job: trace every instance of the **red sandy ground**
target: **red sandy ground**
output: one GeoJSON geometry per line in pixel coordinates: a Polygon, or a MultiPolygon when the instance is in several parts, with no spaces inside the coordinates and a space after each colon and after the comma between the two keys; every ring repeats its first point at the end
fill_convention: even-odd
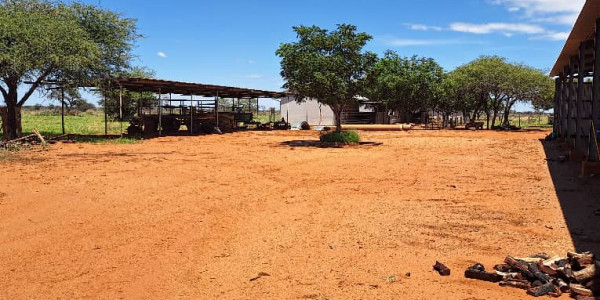
{"type": "Polygon", "coordinates": [[[508,254],[517,256],[541,252],[560,255],[574,248],[550,175],[541,141],[545,132],[509,133],[462,131],[364,132],[363,139],[385,143],[381,146],[363,146],[343,149],[282,146],[285,141],[318,138],[315,132],[253,132],[193,137],[166,137],[125,145],[55,144],[47,151],[22,152],[17,158],[0,163],[0,298],[13,299],[95,298],[294,299],[526,299],[526,292],[462,278],[464,269],[478,261],[491,268],[508,254]],[[450,266],[453,275],[443,278],[430,269],[437,259],[450,266]],[[252,281],[261,272],[270,274],[252,281]]]}

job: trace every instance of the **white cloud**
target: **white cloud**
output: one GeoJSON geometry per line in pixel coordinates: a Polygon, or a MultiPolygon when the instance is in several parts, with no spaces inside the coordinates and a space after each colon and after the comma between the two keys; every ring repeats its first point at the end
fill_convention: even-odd
{"type": "Polygon", "coordinates": [[[418,46],[422,46],[445,45],[460,44],[473,43],[459,40],[453,40],[431,39],[407,39],[389,38],[384,41],[386,45],[391,46],[401,47],[418,46]]]}
{"type": "Polygon", "coordinates": [[[163,58],[167,58],[167,56],[164,52],[160,52],[160,50],[157,54],[158,56],[163,58]]]}
{"type": "Polygon", "coordinates": [[[263,75],[259,74],[249,74],[251,75],[246,75],[245,78],[254,79],[260,79],[264,77],[263,75]]]}
{"type": "Polygon", "coordinates": [[[442,27],[436,26],[432,26],[421,24],[417,24],[405,23],[407,24],[403,24],[412,30],[423,31],[431,31],[429,30],[436,31],[442,31],[443,29],[442,27]]]}
{"type": "Polygon", "coordinates": [[[522,12],[526,18],[540,22],[555,23],[566,24],[570,25],[574,23],[586,0],[491,0],[491,3],[505,6],[509,12],[522,12]]]}
{"type": "Polygon", "coordinates": [[[508,36],[511,36],[516,33],[527,34],[540,34],[545,32],[545,29],[540,26],[528,24],[514,23],[490,23],[484,24],[462,23],[452,23],[449,28],[454,31],[461,32],[477,34],[486,34],[498,32],[508,36]]]}
{"type": "Polygon", "coordinates": [[[248,60],[248,62],[247,60],[248,64],[256,64],[256,61],[254,60],[248,60]]]}
{"type": "Polygon", "coordinates": [[[531,37],[530,40],[539,40],[558,41],[563,41],[568,39],[570,33],[568,32],[548,32],[542,35],[531,37]]]}

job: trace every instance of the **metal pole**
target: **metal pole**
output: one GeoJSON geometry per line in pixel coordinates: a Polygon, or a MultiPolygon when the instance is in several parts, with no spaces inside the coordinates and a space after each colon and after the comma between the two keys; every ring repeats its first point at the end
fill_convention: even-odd
{"type": "Polygon", "coordinates": [[[219,91],[217,91],[215,101],[215,118],[216,122],[215,126],[220,129],[219,126],[219,116],[218,112],[219,108],[218,102],[219,98],[219,91]]]}
{"type": "Polygon", "coordinates": [[[189,128],[190,134],[193,134],[193,95],[190,95],[191,98],[190,103],[190,123],[189,121],[190,126],[189,128]]]}
{"type": "Polygon", "coordinates": [[[62,133],[64,136],[65,132],[65,97],[64,86],[61,85],[61,98],[62,96],[61,104],[62,102],[61,109],[61,115],[62,133]]]}
{"type": "MultiPolygon", "coordinates": [[[[105,138],[108,134],[108,120],[107,103],[107,95],[108,91],[106,90],[105,89],[104,98],[104,103],[105,123],[105,138]]],[[[108,84],[108,90],[110,90],[110,81],[108,84]]]]}
{"type": "Polygon", "coordinates": [[[121,138],[123,135],[123,108],[122,110],[123,102],[123,89],[121,84],[118,85],[120,85],[119,94],[119,112],[120,128],[120,132],[121,138]]]}
{"type": "Polygon", "coordinates": [[[138,100],[138,117],[141,117],[142,113],[142,102],[143,94],[140,90],[140,96],[138,100]]]}
{"type": "Polygon", "coordinates": [[[159,122],[159,136],[162,136],[162,95],[161,88],[159,88],[158,99],[158,104],[159,122]]]}

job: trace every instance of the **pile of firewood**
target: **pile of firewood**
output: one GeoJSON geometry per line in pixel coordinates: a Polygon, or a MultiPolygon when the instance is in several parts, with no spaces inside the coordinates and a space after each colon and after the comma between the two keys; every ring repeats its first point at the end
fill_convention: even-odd
{"type": "Polygon", "coordinates": [[[600,295],[600,261],[596,260],[594,254],[589,252],[583,253],[568,252],[567,257],[556,256],[552,258],[545,254],[538,254],[523,258],[517,258],[509,256],[505,258],[504,263],[494,266],[494,272],[487,272],[482,264],[477,264],[468,268],[465,272],[465,277],[492,282],[498,282],[500,286],[517,288],[526,290],[528,294],[536,297],[545,296],[559,297],[565,293],[570,293],[575,299],[597,299],[600,295]]]}

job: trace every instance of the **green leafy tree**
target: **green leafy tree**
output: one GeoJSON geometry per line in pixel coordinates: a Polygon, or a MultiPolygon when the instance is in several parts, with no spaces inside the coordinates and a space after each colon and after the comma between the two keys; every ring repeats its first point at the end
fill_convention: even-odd
{"type": "Polygon", "coordinates": [[[432,109],[441,96],[442,82],[444,75],[444,70],[434,59],[416,56],[408,57],[400,57],[396,52],[387,50],[383,58],[379,59],[375,65],[370,71],[367,77],[367,91],[366,95],[370,100],[382,103],[385,107],[397,110],[403,113],[407,119],[412,113],[432,109]]]}
{"type": "Polygon", "coordinates": [[[449,76],[456,82],[454,91],[456,96],[462,99],[464,112],[469,115],[470,122],[475,121],[481,113],[485,113],[488,121],[488,127],[496,125],[497,118],[501,116],[503,126],[509,125],[509,116],[514,105],[518,102],[540,103],[552,99],[554,92],[552,85],[552,80],[541,71],[525,65],[510,63],[504,58],[496,56],[483,56],[456,69],[449,76]]]}
{"type": "MultiPolygon", "coordinates": [[[[122,107],[123,119],[131,119],[136,114],[140,99],[143,103],[142,106],[155,106],[158,102],[155,94],[151,92],[142,92],[142,93],[123,90],[122,99],[122,107]]],[[[119,87],[114,83],[112,83],[109,89],[100,89],[95,92],[101,98],[98,103],[103,109],[105,105],[105,95],[106,97],[106,105],[105,109],[108,115],[115,119],[119,117],[121,112],[120,105],[121,97],[119,87]]],[[[131,78],[155,78],[155,71],[144,67],[135,66],[137,67],[132,67],[128,70],[115,74],[116,77],[131,78]]]]}
{"type": "Polygon", "coordinates": [[[74,86],[95,84],[97,78],[104,78],[128,67],[131,57],[130,52],[138,35],[135,20],[125,18],[116,13],[104,10],[97,7],[76,2],[69,4],[47,0],[0,0],[0,89],[6,105],[6,118],[4,126],[8,138],[17,138],[20,134],[20,109],[37,89],[49,78],[71,82],[74,86]],[[19,87],[30,81],[23,96],[18,95],[19,87]]]}
{"type": "Polygon", "coordinates": [[[296,99],[299,103],[311,97],[330,107],[335,115],[336,131],[341,131],[341,116],[343,111],[349,107],[357,104],[359,96],[363,95],[365,91],[365,79],[367,72],[374,64],[377,58],[375,54],[370,52],[363,52],[363,48],[372,37],[365,33],[356,33],[357,27],[352,25],[342,24],[337,26],[337,29],[329,32],[316,26],[309,27],[301,26],[293,28],[298,38],[297,42],[282,44],[276,53],[281,59],[281,75],[285,80],[284,88],[296,93],[296,99]]]}

